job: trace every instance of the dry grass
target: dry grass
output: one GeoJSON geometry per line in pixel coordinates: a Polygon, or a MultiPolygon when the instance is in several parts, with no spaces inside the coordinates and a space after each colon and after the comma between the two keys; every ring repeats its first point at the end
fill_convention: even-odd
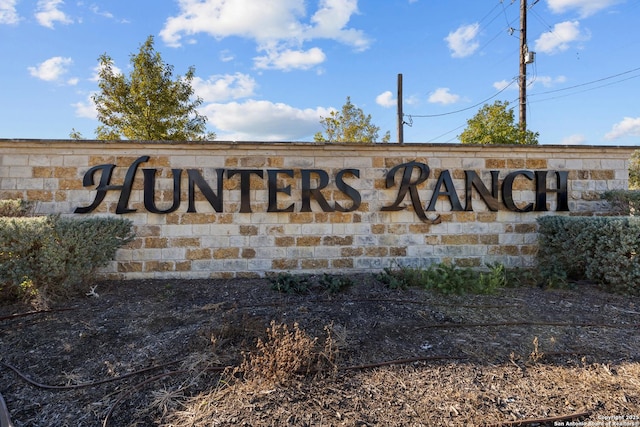
{"type": "Polygon", "coordinates": [[[300,329],[298,323],[294,323],[291,331],[286,324],[278,324],[273,320],[267,330],[267,340],[258,339],[255,351],[245,355],[243,362],[234,372],[242,374],[244,381],[258,385],[268,386],[286,385],[298,376],[320,371],[326,368],[328,364],[334,364],[337,349],[330,333],[330,327],[325,328],[328,332],[323,349],[319,347],[317,338],[312,338],[304,331],[300,329]]]}
{"type": "MultiPolygon", "coordinates": [[[[327,337],[324,350],[319,350],[317,338],[311,338],[294,323],[292,331],[285,325],[272,322],[265,341],[259,339],[255,351],[248,354],[236,372],[244,374],[241,382],[224,375],[215,388],[200,395],[164,405],[182,409],[163,413],[163,427],[313,425],[331,426],[372,425],[399,426],[476,426],[497,425],[586,413],[591,415],[574,418],[578,420],[596,420],[612,416],[640,416],[640,363],[622,363],[616,366],[599,363],[587,363],[586,358],[558,366],[541,363],[545,357],[535,336],[532,342],[532,351],[527,355],[512,355],[510,363],[503,365],[461,363],[400,365],[367,370],[341,370],[339,376],[335,361],[337,350],[331,327],[326,327],[327,337]],[[334,367],[333,375],[309,375],[326,369],[330,365],[334,367]]],[[[539,421],[529,425],[541,425],[539,421]]]]}
{"type": "Polygon", "coordinates": [[[607,294],[592,286],[583,286],[578,291],[531,288],[503,289],[495,295],[445,296],[416,289],[392,290],[370,277],[362,277],[342,294],[285,295],[273,292],[266,281],[190,282],[171,287],[167,282],[101,285],[99,297],[74,301],[75,309],[13,317],[22,307],[0,307],[2,359],[43,384],[70,385],[108,378],[116,380],[93,387],[47,390],[27,385],[13,370],[0,367],[1,391],[16,427],[64,425],[91,427],[108,422],[107,427],[265,426],[387,426],[496,425],[510,422],[570,415],[587,411],[592,415],[572,421],[598,421],[604,417],[640,415],[640,299],[607,294]]]}
{"type": "Polygon", "coordinates": [[[495,425],[529,419],[555,417],[590,411],[589,420],[597,420],[603,416],[640,415],[640,363],[625,363],[617,366],[598,364],[586,364],[578,366],[554,366],[541,364],[494,366],[481,366],[473,364],[447,364],[432,366],[404,366],[388,367],[367,371],[345,373],[336,377],[302,378],[268,389],[256,388],[254,383],[241,382],[225,385],[181,402],[182,410],[176,411],[163,419],[165,427],[233,426],[310,425],[336,426],[369,425],[402,426],[472,426],[495,425]]]}

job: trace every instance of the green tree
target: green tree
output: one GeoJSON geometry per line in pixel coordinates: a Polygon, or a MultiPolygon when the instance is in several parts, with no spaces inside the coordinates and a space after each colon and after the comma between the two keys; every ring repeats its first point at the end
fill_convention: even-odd
{"type": "Polygon", "coordinates": [[[467,128],[459,135],[460,141],[464,144],[513,144],[534,145],[538,144],[539,133],[521,129],[514,121],[514,113],[513,109],[509,109],[509,102],[496,101],[493,105],[485,104],[476,115],[467,121],[467,128]]]}
{"type": "MultiPolygon", "coordinates": [[[[371,115],[365,115],[362,109],[358,108],[352,104],[348,96],[346,102],[340,111],[331,111],[328,117],[321,117],[320,124],[324,127],[324,132],[319,132],[314,135],[314,142],[321,142],[372,143],[377,141],[380,128],[371,123],[371,115]]],[[[387,131],[381,142],[389,142],[391,134],[387,131]]]]}
{"type": "Polygon", "coordinates": [[[640,150],[635,150],[629,162],[629,169],[628,167],[629,175],[629,189],[640,189],[640,150]]]}
{"type": "Polygon", "coordinates": [[[74,128],[73,127],[69,135],[69,138],[76,140],[81,140],[85,139],[80,131],[78,131],[74,128]]]}
{"type": "Polygon", "coordinates": [[[173,67],[163,62],[160,54],[154,50],[154,36],[149,36],[137,54],[132,54],[130,61],[132,70],[129,76],[115,72],[112,58],[106,54],[100,55],[99,87],[101,91],[92,97],[97,109],[98,119],[102,124],[96,128],[96,138],[103,140],[173,140],[178,141],[215,139],[215,134],[206,132],[206,117],[199,114],[196,108],[202,104],[202,99],[194,96],[194,91],[191,84],[195,71],[191,66],[183,78],[179,76],[173,81],[173,67]]]}

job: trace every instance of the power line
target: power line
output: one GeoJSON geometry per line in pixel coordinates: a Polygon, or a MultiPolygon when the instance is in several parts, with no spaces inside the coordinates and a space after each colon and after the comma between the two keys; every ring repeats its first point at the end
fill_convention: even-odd
{"type": "MultiPolygon", "coordinates": [[[[542,95],[564,91],[586,86],[596,83],[625,75],[640,70],[640,67],[636,68],[619,73],[598,79],[591,81],[572,86],[567,87],[553,90],[531,94],[528,96],[537,96],[542,95]]],[[[621,80],[622,81],[629,80],[627,79],[621,80]]],[[[631,78],[638,77],[636,76],[631,78]]]]}
{"type": "MultiPolygon", "coordinates": [[[[511,25],[519,18],[512,19],[510,23],[506,15],[506,10],[503,5],[503,11],[506,21],[506,30],[511,37],[516,30],[511,25]]],[[[481,46],[478,50],[480,52],[484,51],[487,47],[501,35],[504,34],[505,29],[503,28],[498,32],[488,41],[481,46]]],[[[496,15],[489,23],[493,22],[497,17],[496,15]]],[[[513,0],[511,3],[508,7],[509,7],[513,4],[513,0]]]]}
{"type": "MultiPolygon", "coordinates": [[[[459,126],[434,138],[433,138],[430,140],[435,142],[440,138],[458,130],[466,126],[466,122],[465,124],[459,126]]],[[[450,142],[455,136],[454,137],[446,141],[446,142],[450,142]]]]}
{"type": "Polygon", "coordinates": [[[632,76],[624,79],[594,87],[571,93],[557,96],[538,100],[536,101],[532,101],[532,103],[536,103],[541,102],[557,99],[574,95],[594,90],[609,86],[640,77],[640,73],[639,75],[632,76]]]}
{"type": "MultiPolygon", "coordinates": [[[[499,7],[499,6],[502,2],[501,1],[495,5],[479,22],[478,20],[478,24],[481,25],[484,20],[490,15],[492,14],[495,9],[499,7]]],[[[489,23],[489,24],[495,20],[496,18],[494,17],[489,23]]]]}
{"type": "Polygon", "coordinates": [[[496,97],[516,82],[518,78],[514,78],[511,82],[496,93],[490,97],[478,103],[466,108],[458,110],[445,113],[426,115],[415,115],[411,114],[405,115],[411,119],[416,118],[428,118],[445,116],[455,114],[469,110],[477,107],[496,97]]]}

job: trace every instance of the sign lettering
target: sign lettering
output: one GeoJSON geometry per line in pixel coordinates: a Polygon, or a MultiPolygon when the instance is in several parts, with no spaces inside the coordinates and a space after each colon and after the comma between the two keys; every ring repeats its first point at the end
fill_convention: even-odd
{"type": "MultiPolygon", "coordinates": [[[[490,170],[490,182],[484,182],[475,170],[465,170],[464,205],[460,200],[450,170],[442,170],[435,179],[435,184],[428,200],[422,200],[425,191],[421,186],[430,179],[431,170],[427,164],[413,161],[395,166],[386,173],[385,184],[387,189],[397,189],[394,203],[381,207],[380,211],[399,211],[407,208],[407,197],[419,219],[425,222],[439,221],[439,215],[429,217],[428,212],[435,212],[438,200],[447,200],[451,211],[473,211],[473,196],[475,192],[490,211],[499,211],[501,201],[505,209],[515,212],[547,211],[548,194],[555,193],[557,211],[569,211],[568,200],[568,171],[519,170],[508,173],[501,183],[498,170],[490,170]],[[523,179],[532,182],[536,201],[527,203],[514,201],[514,183],[523,179]],[[548,188],[547,181],[548,176],[555,177],[555,188],[548,188]]],[[[220,213],[224,211],[224,181],[237,176],[240,182],[240,202],[239,213],[253,213],[251,195],[251,180],[266,180],[268,192],[267,213],[294,212],[296,208],[295,202],[285,206],[279,205],[279,196],[292,194],[291,185],[281,186],[279,179],[293,179],[297,172],[292,169],[232,169],[214,168],[215,183],[208,182],[197,169],[186,169],[188,213],[196,213],[196,192],[202,194],[214,211],[220,213]]],[[[362,205],[362,194],[350,184],[361,177],[358,169],[347,168],[340,170],[333,176],[323,169],[300,169],[300,212],[312,212],[312,199],[316,202],[323,212],[349,212],[357,210],[362,205]],[[346,201],[328,201],[321,190],[331,189],[331,185],[345,196],[346,201]]],[[[120,192],[115,214],[124,214],[137,212],[128,206],[134,180],[141,165],[149,160],[149,156],[141,156],[129,166],[122,185],[111,184],[115,164],[96,165],[87,171],[83,179],[83,187],[95,187],[95,198],[90,205],[76,208],[75,213],[83,214],[92,212],[102,203],[109,191],[120,192]],[[99,172],[99,181],[96,176],[99,172]]],[[[161,210],[156,203],[156,178],[158,170],[154,168],[142,168],[144,208],[149,212],[157,214],[167,214],[180,209],[184,169],[171,169],[173,186],[171,206],[161,210]]]]}

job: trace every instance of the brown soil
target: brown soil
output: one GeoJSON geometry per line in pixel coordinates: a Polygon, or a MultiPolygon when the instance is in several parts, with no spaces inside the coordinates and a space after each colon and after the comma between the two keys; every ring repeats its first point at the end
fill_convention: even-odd
{"type": "Polygon", "coordinates": [[[353,277],[355,285],[335,295],[313,288],[304,296],[276,293],[267,279],[102,282],[94,290],[99,296],[80,296],[56,305],[50,311],[25,315],[27,305],[0,305],[0,391],[15,426],[281,426],[566,425],[640,425],[640,298],[607,294],[587,283],[573,290],[545,290],[534,287],[501,289],[494,295],[445,296],[420,289],[390,290],[370,274],[353,277]],[[314,365],[277,381],[246,370],[259,338],[268,343],[267,329],[272,321],[293,331],[295,322],[306,336],[318,338],[314,365]],[[323,348],[329,332],[332,349],[323,348]]]}

